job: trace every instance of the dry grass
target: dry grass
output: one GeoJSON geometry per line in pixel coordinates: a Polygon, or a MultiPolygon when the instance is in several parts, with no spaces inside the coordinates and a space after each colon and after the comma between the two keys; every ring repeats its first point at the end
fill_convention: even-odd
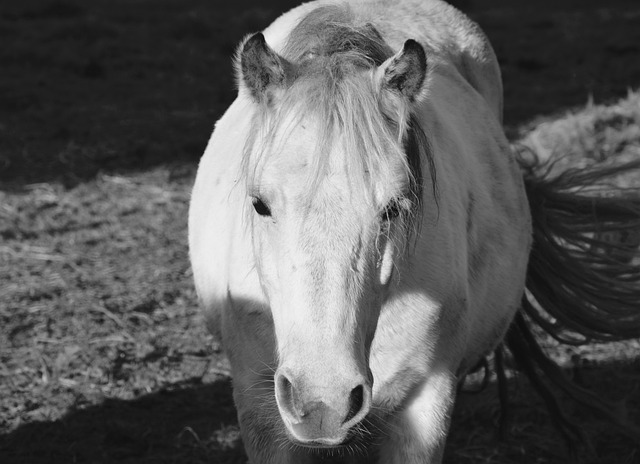
{"type": "MultiPolygon", "coordinates": [[[[186,213],[195,160],[201,153],[214,120],[233,97],[229,60],[234,45],[244,33],[262,27],[282,9],[282,5],[253,6],[220,19],[220,10],[203,0],[138,2],[110,3],[31,0],[0,5],[0,177],[0,346],[0,463],[117,462],[121,463],[208,462],[227,464],[243,462],[226,363],[215,340],[205,330],[192,286],[186,247],[186,213]]],[[[633,46],[640,15],[633,16],[633,7],[617,10],[559,8],[544,16],[540,9],[520,18],[510,2],[474,10],[472,1],[464,3],[486,28],[503,61],[507,91],[507,116],[513,132],[539,151],[565,155],[571,165],[640,156],[640,97],[637,93],[611,105],[590,105],[557,118],[558,109],[584,102],[590,88],[599,100],[626,92],[626,86],[640,83],[639,66],[624,51],[633,46]],[[576,68],[596,80],[568,82],[561,76],[579,56],[586,61],[576,68]],[[557,114],[543,124],[516,125],[538,114],[557,114]],[[599,46],[612,49],[606,66],[587,57],[602,57],[599,46]],[[582,38],[574,22],[600,27],[582,38]],[[554,69],[563,45],[572,58],[554,69]],[[588,53],[577,48],[579,40],[594,40],[588,53]],[[602,44],[598,42],[607,27],[612,32],[602,44]],[[579,35],[562,40],[562,31],[579,35]],[[554,39],[555,48],[538,46],[554,39]],[[620,69],[626,59],[629,75],[620,69]]],[[[481,394],[461,393],[446,458],[447,463],[567,463],[562,443],[551,426],[546,411],[524,381],[514,376],[510,381],[513,401],[509,439],[496,439],[498,407],[494,385],[481,394]]],[[[627,398],[626,410],[640,424],[638,341],[573,349],[548,344],[548,348],[578,380],[615,401],[627,398]]],[[[583,412],[575,411],[598,453],[583,452],[583,463],[616,464],[640,462],[639,449],[583,412]]],[[[637,176],[621,181],[635,184],[637,176]]]]}
{"type": "Polygon", "coordinates": [[[628,96],[612,105],[596,104],[589,100],[586,106],[577,111],[571,111],[562,117],[540,122],[531,130],[524,129],[526,133],[520,142],[530,148],[539,156],[546,159],[560,157],[559,167],[570,165],[577,166],[587,166],[594,163],[615,161],[620,162],[629,161],[640,158],[640,93],[629,91],[628,96]]]}
{"type": "Polygon", "coordinates": [[[207,334],[199,317],[187,259],[185,219],[193,168],[163,168],[132,176],[102,176],[69,190],[55,184],[31,184],[21,193],[0,193],[1,271],[0,278],[2,333],[0,340],[0,411],[2,434],[0,455],[22,462],[51,462],[52,451],[65,463],[72,456],[83,461],[88,455],[87,445],[103,447],[107,457],[122,459],[143,450],[153,450],[147,462],[158,462],[158,451],[167,447],[177,447],[168,459],[225,448],[225,436],[198,438],[196,430],[212,420],[217,428],[234,426],[235,418],[228,387],[228,370],[215,341],[207,334]]]}

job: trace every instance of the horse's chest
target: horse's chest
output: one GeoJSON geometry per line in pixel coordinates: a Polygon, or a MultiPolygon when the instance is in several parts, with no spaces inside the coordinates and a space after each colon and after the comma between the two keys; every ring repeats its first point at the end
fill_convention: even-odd
{"type": "Polygon", "coordinates": [[[370,358],[370,365],[374,379],[373,391],[374,403],[386,409],[395,409],[399,407],[412,389],[423,381],[428,375],[434,348],[429,338],[425,333],[424,325],[412,323],[396,323],[379,326],[372,347],[370,358]]]}

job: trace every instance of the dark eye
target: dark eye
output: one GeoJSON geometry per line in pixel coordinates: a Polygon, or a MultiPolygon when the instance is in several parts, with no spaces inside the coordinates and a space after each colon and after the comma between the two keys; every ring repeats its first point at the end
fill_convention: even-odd
{"type": "Polygon", "coordinates": [[[253,206],[257,214],[261,216],[271,216],[271,210],[263,200],[259,198],[253,198],[252,201],[253,206]]]}
{"type": "Polygon", "coordinates": [[[400,213],[400,206],[396,200],[392,200],[385,208],[382,214],[382,219],[385,221],[389,221],[397,217],[400,213]]]}

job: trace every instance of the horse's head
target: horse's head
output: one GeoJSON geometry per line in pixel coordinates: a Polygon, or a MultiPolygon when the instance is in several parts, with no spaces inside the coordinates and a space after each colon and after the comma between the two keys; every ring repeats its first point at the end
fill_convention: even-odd
{"type": "Polygon", "coordinates": [[[414,41],[407,41],[402,51],[392,56],[391,52],[378,61],[356,50],[330,54],[320,50],[307,51],[297,61],[284,59],[268,47],[261,33],[246,40],[239,55],[240,93],[255,102],[253,134],[246,148],[244,170],[246,178],[248,223],[251,227],[257,273],[273,316],[279,363],[274,379],[277,405],[292,440],[310,446],[335,446],[344,443],[371,409],[373,378],[368,364],[369,352],[383,303],[393,290],[395,270],[411,232],[410,227],[422,197],[419,159],[410,127],[411,108],[425,81],[426,61],[422,47],[414,41]]]}

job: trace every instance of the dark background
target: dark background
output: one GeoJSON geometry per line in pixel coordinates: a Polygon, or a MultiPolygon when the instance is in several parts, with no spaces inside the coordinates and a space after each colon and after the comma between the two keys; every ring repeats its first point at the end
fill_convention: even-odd
{"type": "MultiPolygon", "coordinates": [[[[261,29],[296,2],[288,0],[265,1],[163,0],[3,0],[0,4],[0,182],[7,186],[57,179],[71,185],[94,176],[98,171],[111,172],[144,168],[161,163],[194,163],[199,159],[213,125],[235,96],[231,59],[238,41],[247,33],[261,29]]],[[[635,0],[588,1],[559,1],[459,0],[452,2],[479,22],[493,43],[503,70],[505,91],[505,121],[508,133],[514,138],[524,123],[585,104],[590,97],[599,102],[622,96],[640,83],[640,20],[635,0]]]]}

